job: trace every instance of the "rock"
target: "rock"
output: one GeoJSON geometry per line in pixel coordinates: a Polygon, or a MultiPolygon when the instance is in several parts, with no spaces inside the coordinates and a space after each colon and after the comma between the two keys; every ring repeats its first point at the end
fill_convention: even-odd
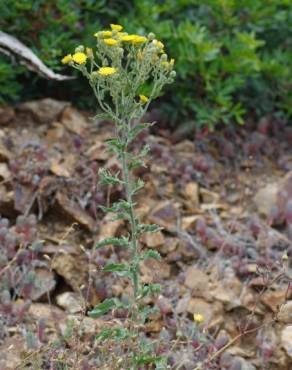
{"type": "Polygon", "coordinates": [[[158,204],[153,210],[149,216],[149,221],[157,224],[161,226],[167,230],[167,231],[174,232],[176,231],[177,227],[176,225],[178,217],[178,209],[177,205],[172,202],[167,201],[163,201],[158,204]]]}
{"type": "Polygon", "coordinates": [[[280,225],[284,222],[285,218],[286,206],[289,201],[292,197],[292,170],[286,174],[284,178],[279,179],[279,181],[269,184],[264,187],[257,192],[254,198],[255,204],[259,213],[266,217],[271,225],[280,225]]]}
{"type": "Polygon", "coordinates": [[[259,190],[254,197],[254,201],[257,208],[258,213],[264,216],[269,217],[277,206],[277,198],[279,187],[278,183],[273,183],[267,185],[259,190]]]}
{"type": "Polygon", "coordinates": [[[281,322],[288,324],[292,324],[292,300],[290,300],[285,303],[286,304],[281,305],[279,312],[277,316],[278,320],[281,322]]]}
{"type": "Polygon", "coordinates": [[[256,370],[256,367],[252,364],[250,363],[242,357],[236,356],[234,356],[232,360],[232,365],[230,369],[247,370],[256,370]]]}
{"type": "Polygon", "coordinates": [[[186,204],[188,209],[197,209],[199,206],[199,185],[195,182],[190,182],[186,184],[183,194],[184,196],[187,200],[186,204]]]}
{"type": "Polygon", "coordinates": [[[159,261],[152,258],[149,258],[141,263],[140,266],[141,273],[142,275],[141,280],[142,278],[143,283],[153,283],[158,282],[163,279],[168,279],[170,276],[170,267],[167,263],[163,261],[159,261]]]}
{"type": "Polygon", "coordinates": [[[47,268],[37,268],[34,270],[36,277],[36,282],[33,287],[30,297],[33,301],[35,301],[39,299],[54,289],[56,285],[56,282],[54,273],[47,268]]]}
{"type": "Polygon", "coordinates": [[[190,266],[187,270],[185,274],[185,286],[192,290],[192,295],[195,296],[202,296],[203,293],[207,290],[208,290],[209,280],[207,275],[201,270],[193,266],[190,266]]]}
{"type": "Polygon", "coordinates": [[[59,325],[61,333],[64,334],[66,331],[68,324],[69,319],[74,325],[74,327],[78,329],[78,336],[79,334],[82,339],[85,339],[84,336],[92,335],[96,334],[100,330],[102,330],[111,325],[113,325],[113,323],[108,323],[104,321],[101,319],[94,319],[86,316],[69,314],[70,315],[66,315],[66,319],[61,321],[59,325]]]}
{"type": "Polygon", "coordinates": [[[6,163],[0,163],[0,177],[4,180],[9,180],[11,177],[11,173],[6,163]]]}
{"type": "Polygon", "coordinates": [[[80,294],[72,292],[65,292],[56,296],[56,301],[59,306],[63,308],[68,312],[72,314],[82,312],[83,308],[83,303],[80,294]]]}
{"type": "Polygon", "coordinates": [[[200,219],[200,215],[192,215],[190,216],[186,216],[182,217],[181,223],[181,227],[183,231],[194,231],[195,229],[197,220],[200,219]]]}
{"type": "Polygon", "coordinates": [[[223,307],[222,303],[218,302],[209,303],[204,300],[205,299],[199,298],[191,298],[188,303],[187,308],[187,312],[191,314],[191,315],[196,314],[194,313],[203,315],[204,319],[204,323],[206,326],[207,324],[209,328],[215,326],[223,322],[223,307]]]}
{"type": "Polygon", "coordinates": [[[67,254],[60,253],[60,254],[55,255],[52,261],[52,267],[55,272],[64,278],[67,284],[73,288],[73,290],[79,293],[80,291],[80,287],[87,282],[86,266],[80,257],[78,257],[67,254]]]}
{"type": "Polygon", "coordinates": [[[188,304],[190,300],[189,296],[184,296],[184,297],[179,299],[175,308],[175,310],[176,314],[180,314],[186,312],[187,310],[188,304]]]}
{"type": "Polygon", "coordinates": [[[11,107],[7,106],[3,107],[0,107],[0,125],[4,125],[12,121],[15,116],[15,112],[14,111],[11,107]]]}
{"type": "Polygon", "coordinates": [[[38,122],[47,124],[52,122],[56,120],[62,112],[66,106],[71,104],[67,102],[59,101],[49,98],[44,99],[26,102],[18,105],[17,109],[21,111],[31,113],[38,122]]]}
{"type": "Polygon", "coordinates": [[[289,325],[282,330],[281,335],[281,344],[282,346],[285,350],[290,359],[292,359],[292,325],[289,325]]]}
{"type": "Polygon", "coordinates": [[[12,337],[7,339],[0,347],[0,369],[7,370],[14,370],[21,364],[22,356],[21,357],[22,352],[26,349],[25,343],[25,339],[22,337],[18,337],[14,336],[12,337]]]}
{"type": "Polygon", "coordinates": [[[11,159],[12,155],[11,152],[8,151],[4,145],[0,142],[0,162],[7,162],[11,159]]]}
{"type": "Polygon", "coordinates": [[[218,283],[218,284],[212,286],[209,291],[212,298],[223,303],[228,305],[228,310],[230,310],[236,307],[240,306],[240,301],[239,297],[235,295],[232,289],[226,289],[222,284],[218,283]]]}
{"type": "Polygon", "coordinates": [[[163,233],[160,231],[159,231],[155,233],[146,233],[142,236],[141,240],[145,243],[147,247],[151,248],[155,248],[160,246],[164,244],[165,243],[165,239],[163,233]]]}
{"type": "Polygon", "coordinates": [[[58,192],[56,196],[56,199],[63,212],[72,220],[77,222],[85,227],[90,231],[93,232],[95,228],[95,222],[93,218],[76,203],[68,198],[64,193],[58,192]]]}
{"type": "Polygon", "coordinates": [[[201,198],[202,196],[202,202],[204,203],[211,204],[215,204],[219,203],[220,199],[220,195],[216,193],[204,188],[200,188],[200,193],[199,191],[201,198]]]}
{"type": "Polygon", "coordinates": [[[271,309],[274,313],[278,312],[279,308],[285,300],[286,293],[286,289],[285,291],[281,290],[278,290],[274,291],[267,291],[261,295],[261,302],[263,303],[271,309]]]}
{"type": "Polygon", "coordinates": [[[121,228],[124,224],[124,220],[116,220],[112,221],[113,217],[115,216],[114,213],[108,213],[101,222],[98,237],[98,241],[100,241],[107,238],[115,237],[121,228]]]}
{"type": "Polygon", "coordinates": [[[173,312],[173,309],[170,300],[162,295],[159,295],[156,301],[156,304],[158,308],[159,308],[162,315],[168,314],[173,312]]]}
{"type": "Polygon", "coordinates": [[[211,272],[210,277],[209,292],[211,297],[216,300],[220,301],[226,305],[225,308],[228,312],[236,307],[242,306],[241,295],[243,288],[241,281],[237,278],[232,268],[227,267],[222,274],[216,267],[211,272]]]}
{"type": "Polygon", "coordinates": [[[54,323],[53,320],[59,321],[60,320],[65,318],[65,316],[64,311],[55,306],[43,303],[32,303],[29,307],[28,314],[36,321],[40,321],[38,320],[43,319],[47,322],[47,326],[51,326],[54,327],[54,323]]]}
{"type": "Polygon", "coordinates": [[[166,259],[168,257],[169,253],[170,253],[176,250],[182,242],[179,238],[171,237],[166,237],[165,239],[165,243],[160,246],[159,250],[162,254],[166,255],[166,259]]]}
{"type": "Polygon", "coordinates": [[[65,108],[62,114],[60,121],[68,130],[76,134],[81,135],[83,131],[87,128],[88,124],[88,122],[82,114],[74,108],[70,106],[65,108]]]}

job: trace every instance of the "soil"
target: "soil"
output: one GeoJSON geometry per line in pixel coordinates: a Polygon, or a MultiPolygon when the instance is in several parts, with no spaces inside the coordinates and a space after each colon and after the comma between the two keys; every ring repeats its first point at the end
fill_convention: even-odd
{"type": "MultiPolygon", "coordinates": [[[[134,172],[145,181],[145,187],[136,199],[138,217],[146,223],[155,222],[164,229],[156,234],[145,234],[140,241],[144,249],[153,248],[163,256],[160,261],[148,260],[141,265],[142,282],[162,284],[162,292],[147,303],[158,306],[159,311],[144,327],[144,332],[169,358],[170,368],[192,370],[201,362],[203,369],[292,369],[292,150],[292,128],[272,117],[264,117],[258,122],[248,121],[244,127],[225,127],[214,133],[190,131],[180,134],[159,123],[149,131],[139,135],[132,150],[136,151],[146,144],[152,148],[145,167],[134,172]],[[194,322],[194,314],[202,314],[203,322],[194,322]],[[217,351],[221,351],[215,359],[211,358],[217,351]]],[[[115,172],[120,169],[118,159],[106,150],[106,141],[115,133],[111,122],[96,122],[88,113],[79,111],[67,103],[45,99],[0,109],[0,218],[10,221],[5,232],[21,241],[12,252],[1,238],[0,283],[0,369],[56,369],[62,361],[70,369],[100,369],[93,338],[103,327],[124,322],[123,312],[113,312],[97,320],[88,316],[90,309],[108,297],[125,298],[130,292],[128,281],[101,271],[106,262],[122,262],[128,258],[124,250],[110,246],[96,251],[93,246],[102,238],[124,235],[128,228],[124,221],[113,221],[98,208],[124,197],[123,190],[118,186],[107,188],[98,184],[98,171],[102,166],[115,172]],[[23,283],[32,270],[34,275],[32,283],[23,283]],[[63,343],[53,347],[62,336],[63,343]]]]}

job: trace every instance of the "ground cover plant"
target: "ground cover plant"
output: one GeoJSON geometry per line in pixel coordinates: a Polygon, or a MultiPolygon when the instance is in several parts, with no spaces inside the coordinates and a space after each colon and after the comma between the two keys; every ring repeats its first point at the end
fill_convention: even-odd
{"type": "Polygon", "coordinates": [[[102,340],[97,338],[99,333],[123,335],[131,328],[129,310],[122,307],[114,307],[106,313],[94,318],[88,314],[103,301],[112,300],[128,305],[134,291],[130,279],[102,270],[108,264],[129,264],[128,248],[116,246],[93,247],[106,238],[128,237],[129,228],[126,220],[111,221],[114,215],[102,212],[99,206],[108,207],[125,196],[121,184],[109,186],[97,185],[98,168],[104,168],[114,174],[122,170],[116,154],[106,151],[108,140],[115,135],[115,126],[108,121],[93,121],[65,103],[47,100],[20,104],[16,112],[11,107],[3,117],[11,119],[1,127],[1,195],[0,208],[8,240],[0,243],[7,262],[1,268],[1,276],[11,277],[8,284],[1,285],[1,323],[4,335],[1,339],[0,355],[1,367],[9,369],[65,369],[120,367],[123,359],[129,358],[142,342],[145,351],[154,353],[148,361],[167,359],[167,366],[174,369],[226,369],[242,366],[289,369],[291,291],[288,287],[291,249],[291,220],[290,203],[291,159],[288,127],[279,121],[262,121],[240,130],[229,129],[195,140],[174,138],[172,132],[153,126],[140,134],[136,143],[131,146],[136,154],[146,143],[152,149],[144,159],[147,166],[136,170],[133,178],[141,177],[146,185],[135,197],[137,215],[143,224],[158,224],[163,229],[155,233],[146,233],[140,240],[143,254],[152,248],[161,254],[161,259],[140,261],[141,284],[160,284],[161,292],[143,298],[144,307],[157,308],[139,328],[140,338],[129,346],[130,337],[120,339],[117,346],[113,336],[102,340]],[[30,281],[18,279],[28,269],[30,281]],[[11,237],[17,237],[14,249],[8,244],[11,237]],[[42,241],[32,249],[33,239],[42,241]],[[237,147],[230,146],[230,137],[237,147]],[[20,248],[25,240],[25,250],[20,248]],[[270,196],[276,190],[276,198],[270,196]]]}
{"type": "MultiPolygon", "coordinates": [[[[57,2],[25,1],[3,0],[0,5],[1,17],[0,28],[4,31],[12,34],[28,45],[46,64],[57,72],[68,73],[67,69],[59,65],[58,60],[68,48],[73,48],[78,42],[92,46],[92,35],[96,30],[114,21],[128,26],[129,32],[139,31],[145,34],[152,31],[162,37],[171,55],[177,61],[176,68],[177,76],[176,85],[168,85],[160,106],[167,115],[167,123],[183,124],[188,128],[207,126],[211,129],[218,124],[243,123],[247,115],[258,118],[263,115],[272,114],[287,119],[291,116],[291,25],[292,19],[291,4],[289,0],[268,0],[262,7],[262,1],[246,0],[242,1],[200,0],[176,1],[169,0],[161,2],[150,0],[108,2],[87,0],[83,2],[63,0],[57,2]]],[[[78,84],[59,84],[43,81],[31,74],[24,68],[16,65],[12,67],[9,58],[2,56],[0,65],[2,84],[1,101],[17,100],[20,96],[25,99],[40,96],[40,92],[66,100],[70,99],[81,106],[91,107],[94,111],[95,102],[86,83],[80,79],[78,84]],[[25,84],[26,80],[34,83],[25,84]]]]}

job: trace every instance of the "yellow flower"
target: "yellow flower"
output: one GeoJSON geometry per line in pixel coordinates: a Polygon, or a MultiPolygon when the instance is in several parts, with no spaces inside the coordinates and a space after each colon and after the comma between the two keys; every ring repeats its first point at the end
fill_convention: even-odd
{"type": "Polygon", "coordinates": [[[101,67],[100,69],[99,67],[98,73],[103,76],[108,76],[116,73],[117,71],[117,69],[113,67],[101,67]]]}
{"type": "Polygon", "coordinates": [[[110,30],[106,31],[101,31],[94,34],[95,37],[105,37],[103,38],[107,37],[111,37],[112,35],[112,31],[108,31],[110,30]]]}
{"type": "Polygon", "coordinates": [[[110,24],[111,29],[114,31],[118,31],[118,32],[122,30],[124,28],[120,25],[116,24],[110,24]]]}
{"type": "Polygon", "coordinates": [[[72,58],[74,62],[76,62],[78,64],[82,64],[86,63],[87,57],[88,56],[84,53],[82,52],[78,52],[74,54],[73,54],[72,58]]]}
{"type": "Polygon", "coordinates": [[[121,37],[121,41],[130,42],[134,41],[137,36],[138,35],[126,35],[121,37]]]}
{"type": "Polygon", "coordinates": [[[204,316],[202,314],[198,313],[194,313],[193,318],[196,323],[198,323],[198,324],[203,322],[204,320],[204,316]]]}
{"type": "Polygon", "coordinates": [[[72,56],[73,55],[69,54],[65,56],[64,56],[62,60],[60,61],[64,64],[67,64],[72,61],[72,56]]]}
{"type": "Polygon", "coordinates": [[[140,101],[141,103],[146,104],[149,100],[149,98],[147,96],[143,95],[139,95],[140,101]]]}
{"type": "Polygon", "coordinates": [[[118,44],[118,41],[112,38],[106,38],[108,39],[104,39],[104,43],[107,45],[112,46],[114,46],[118,44]]]}
{"type": "Polygon", "coordinates": [[[136,44],[145,43],[147,40],[147,38],[143,36],[137,36],[133,39],[133,43],[136,44]]]}

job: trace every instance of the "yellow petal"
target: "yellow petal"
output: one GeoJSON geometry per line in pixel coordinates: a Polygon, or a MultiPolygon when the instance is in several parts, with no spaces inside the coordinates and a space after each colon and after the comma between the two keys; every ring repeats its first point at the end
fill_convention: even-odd
{"type": "Polygon", "coordinates": [[[73,54],[72,58],[74,62],[78,64],[82,64],[86,63],[87,57],[88,56],[84,53],[82,52],[78,52],[74,54],[73,54]]]}
{"type": "Polygon", "coordinates": [[[119,32],[124,28],[120,25],[116,24],[110,24],[110,26],[113,31],[117,31],[119,32]]]}
{"type": "Polygon", "coordinates": [[[149,98],[147,96],[143,95],[139,95],[140,101],[144,104],[146,104],[149,100],[149,98]]]}
{"type": "Polygon", "coordinates": [[[67,54],[69,55],[64,56],[61,61],[63,64],[67,64],[72,61],[72,56],[71,54],[67,54]]]}

